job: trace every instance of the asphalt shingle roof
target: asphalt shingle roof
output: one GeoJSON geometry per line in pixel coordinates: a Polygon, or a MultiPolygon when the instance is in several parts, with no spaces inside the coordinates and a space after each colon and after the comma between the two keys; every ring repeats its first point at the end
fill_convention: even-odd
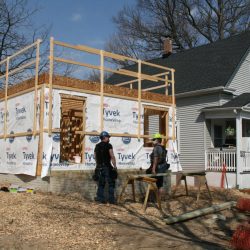
{"type": "Polygon", "coordinates": [[[248,104],[250,104],[250,93],[244,93],[234,98],[228,102],[224,104],[221,106],[215,106],[202,109],[204,111],[213,109],[218,110],[216,109],[235,108],[241,108],[247,105],[248,104]]]}
{"type": "MultiPolygon", "coordinates": [[[[181,52],[173,54],[166,58],[159,58],[150,60],[149,62],[173,68],[175,69],[176,94],[222,86],[226,86],[232,75],[248,50],[250,46],[250,31],[213,43],[201,46],[181,52]]],[[[127,81],[133,79],[122,75],[114,74],[106,81],[111,84],[127,81]]],[[[149,66],[144,65],[142,69],[142,73],[151,74],[162,72],[149,66]]],[[[153,86],[157,83],[148,82],[144,82],[142,86],[144,88],[153,86]]],[[[137,71],[137,65],[133,65],[126,68],[130,70],[137,71]]],[[[163,92],[163,89],[154,92],[163,92]]]]}

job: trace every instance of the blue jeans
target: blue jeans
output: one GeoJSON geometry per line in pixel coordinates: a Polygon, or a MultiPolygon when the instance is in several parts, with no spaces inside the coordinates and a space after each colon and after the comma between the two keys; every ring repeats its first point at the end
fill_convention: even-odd
{"type": "Polygon", "coordinates": [[[103,168],[102,168],[98,183],[97,196],[97,200],[101,202],[105,202],[105,196],[104,194],[105,184],[108,183],[108,192],[109,196],[108,199],[109,203],[114,203],[115,201],[114,193],[115,185],[115,180],[110,177],[110,169],[109,167],[105,167],[103,168]]]}

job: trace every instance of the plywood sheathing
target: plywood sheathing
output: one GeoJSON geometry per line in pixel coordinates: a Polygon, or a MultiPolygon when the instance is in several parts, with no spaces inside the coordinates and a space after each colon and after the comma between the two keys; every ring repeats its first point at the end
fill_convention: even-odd
{"type": "MultiPolygon", "coordinates": [[[[58,86],[67,87],[73,88],[77,93],[77,90],[85,90],[97,92],[100,92],[101,85],[99,83],[93,82],[86,80],[82,80],[70,77],[54,75],[53,78],[53,84],[58,86]]],[[[128,97],[138,98],[138,91],[134,89],[130,89],[107,84],[104,84],[104,93],[123,96],[128,97]]],[[[34,83],[35,79],[33,78],[27,80],[13,86],[8,87],[8,98],[15,94],[29,89],[34,88],[34,83]]],[[[172,103],[172,97],[155,93],[147,92],[142,92],[141,95],[142,100],[154,101],[161,102],[168,104],[172,103]]],[[[49,73],[42,73],[39,77],[38,85],[44,84],[49,82],[49,73]]],[[[0,99],[4,99],[4,91],[0,91],[0,99]]]]}

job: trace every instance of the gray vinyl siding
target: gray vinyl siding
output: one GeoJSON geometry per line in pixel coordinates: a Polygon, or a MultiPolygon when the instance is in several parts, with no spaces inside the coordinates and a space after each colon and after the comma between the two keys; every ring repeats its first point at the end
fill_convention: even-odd
{"type": "Polygon", "coordinates": [[[229,84],[228,83],[228,87],[232,88],[236,90],[234,93],[235,95],[239,95],[245,93],[250,93],[250,52],[248,52],[247,56],[244,58],[242,62],[239,66],[237,71],[236,72],[233,76],[229,84]]]}
{"type": "Polygon", "coordinates": [[[180,123],[180,160],[183,170],[203,170],[205,167],[205,148],[209,145],[210,148],[209,139],[211,143],[211,140],[209,134],[209,124],[207,125],[205,121],[204,115],[201,111],[201,109],[206,107],[215,106],[219,104],[219,95],[205,95],[203,96],[192,97],[184,98],[177,98],[177,118],[180,123]]]}

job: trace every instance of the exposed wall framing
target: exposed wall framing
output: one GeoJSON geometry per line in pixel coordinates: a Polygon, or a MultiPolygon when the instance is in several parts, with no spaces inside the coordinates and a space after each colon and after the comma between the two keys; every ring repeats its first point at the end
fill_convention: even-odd
{"type": "MultiPolygon", "coordinates": [[[[138,102],[138,128],[136,134],[126,134],[127,137],[148,139],[152,136],[141,132],[141,115],[143,112],[142,108],[157,110],[164,116],[165,133],[163,137],[167,143],[169,139],[175,140],[175,98],[174,75],[174,69],[124,56],[115,54],[81,45],[73,45],[57,41],[52,38],[50,39],[49,72],[38,76],[40,57],[40,39],[4,60],[0,62],[0,66],[5,64],[6,72],[0,79],[5,79],[4,87],[4,91],[0,91],[0,100],[4,102],[4,133],[0,135],[0,139],[13,137],[17,137],[30,135],[34,136],[39,135],[38,163],[37,164],[37,175],[41,174],[42,165],[43,133],[45,132],[50,135],[54,132],[63,132],[59,129],[54,129],[52,122],[52,113],[53,89],[59,89],[99,95],[101,100],[100,107],[101,111],[100,124],[100,129],[103,130],[103,107],[104,97],[111,97],[129,100],[133,100],[138,102]],[[32,131],[12,134],[8,134],[7,120],[8,100],[15,97],[34,90],[34,112],[33,127],[32,131]],[[100,82],[94,82],[67,77],[54,75],[55,62],[76,65],[100,71],[100,82]],[[64,58],[55,57],[54,50],[56,46],[73,49],[79,52],[86,52],[100,56],[100,66],[75,61],[64,58]],[[27,68],[35,64],[35,77],[14,86],[9,86],[9,76],[27,68]],[[9,70],[10,61],[17,56],[25,52],[29,49],[34,47],[36,50],[36,58],[25,64],[13,70],[9,70]],[[105,67],[105,60],[112,59],[124,61],[125,60],[131,61],[139,66],[137,72],[132,71],[125,69],[114,69],[105,67]],[[131,77],[136,79],[113,85],[105,84],[104,77],[105,72],[109,72],[131,77]],[[44,89],[49,87],[49,111],[48,128],[44,129],[44,89]],[[173,108],[173,132],[172,136],[168,136],[168,128],[167,124],[169,112],[167,108],[156,107],[155,104],[173,108]],[[153,75],[149,75],[142,72],[143,65],[145,65],[159,69],[164,72],[158,73],[153,75]],[[40,100],[40,111],[39,130],[37,124],[37,110],[38,90],[41,89],[40,100]],[[143,87],[144,80],[151,81],[157,85],[147,88],[143,87]],[[165,95],[157,94],[149,91],[165,88],[165,95]],[[168,95],[168,87],[172,86],[171,96],[168,95]],[[143,102],[149,103],[150,105],[142,107],[143,102]],[[126,89],[126,84],[130,87],[126,89]]],[[[83,155],[85,148],[85,135],[99,135],[100,131],[94,132],[86,131],[85,126],[85,115],[83,115],[82,123],[74,133],[81,135],[82,144],[81,153],[83,155]]],[[[111,133],[113,137],[124,137],[123,133],[111,133]]],[[[86,100],[83,103],[83,110],[85,110],[86,104],[86,100]]],[[[84,156],[81,161],[84,162],[84,156]]]]}

